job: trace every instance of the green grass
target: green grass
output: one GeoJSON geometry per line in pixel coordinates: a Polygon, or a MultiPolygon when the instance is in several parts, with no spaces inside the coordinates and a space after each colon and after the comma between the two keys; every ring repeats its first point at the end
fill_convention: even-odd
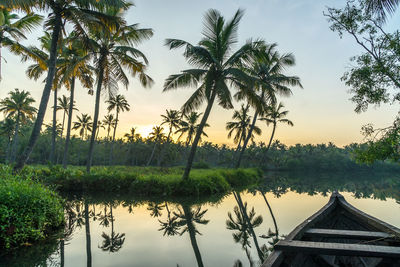
{"type": "Polygon", "coordinates": [[[139,195],[179,196],[204,195],[209,195],[227,192],[237,187],[249,186],[256,184],[263,174],[257,169],[193,169],[188,180],[182,180],[183,169],[180,167],[167,168],[147,167],[127,167],[123,166],[111,167],[94,167],[89,175],[86,173],[82,167],[72,167],[65,170],[58,166],[49,167],[41,166],[28,166],[23,171],[23,175],[35,176],[38,181],[54,187],[58,190],[66,192],[76,191],[83,192],[132,193],[139,195]]]}
{"type": "Polygon", "coordinates": [[[2,165],[0,168],[0,250],[7,250],[25,245],[43,240],[53,233],[62,226],[64,222],[63,203],[62,199],[56,193],[39,183],[30,179],[26,174],[22,177],[18,175],[11,175],[11,168],[2,165]]]}

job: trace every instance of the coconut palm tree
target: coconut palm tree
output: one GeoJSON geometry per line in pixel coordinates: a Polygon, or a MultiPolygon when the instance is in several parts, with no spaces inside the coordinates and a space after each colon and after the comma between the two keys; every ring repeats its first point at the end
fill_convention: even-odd
{"type": "MultiPolygon", "coordinates": [[[[63,136],[64,129],[65,123],[65,117],[66,115],[69,116],[70,100],[70,98],[69,98],[64,95],[63,96],[58,98],[58,102],[57,109],[63,111],[63,117],[62,124],[61,139],[63,136]]],[[[75,102],[72,106],[73,110],[78,111],[78,110],[75,106],[75,102]]]]}
{"type": "MultiPolygon", "coordinates": [[[[235,132],[235,135],[233,139],[234,143],[238,145],[236,151],[240,150],[241,144],[246,138],[248,132],[249,132],[251,117],[248,113],[249,113],[250,105],[248,104],[246,105],[242,105],[240,110],[234,112],[232,119],[236,121],[228,122],[227,122],[226,126],[226,130],[228,130],[228,138],[231,138],[233,133],[235,132]]],[[[261,134],[261,130],[259,127],[255,126],[253,130],[255,134],[259,135],[261,134]]],[[[254,139],[254,135],[250,139],[254,139]]]]}
{"type": "Polygon", "coordinates": [[[22,45],[18,44],[21,40],[26,39],[25,33],[29,33],[35,28],[41,24],[43,17],[37,14],[29,13],[21,18],[15,13],[11,13],[11,10],[2,6],[0,8],[0,82],[2,79],[2,73],[1,69],[3,56],[2,58],[1,48],[6,47],[18,55],[21,51],[25,49],[22,45]]]}
{"type": "Polygon", "coordinates": [[[267,125],[272,124],[273,128],[271,136],[267,147],[267,151],[268,151],[271,145],[275,132],[278,123],[283,123],[293,127],[293,122],[288,119],[285,118],[289,112],[290,111],[284,110],[286,111],[281,111],[281,109],[285,106],[281,103],[280,102],[277,106],[276,103],[275,103],[267,109],[266,113],[265,113],[264,117],[260,118],[261,121],[266,121],[267,125]]]}
{"type": "Polygon", "coordinates": [[[28,159],[38,139],[46,110],[56,71],[57,50],[57,46],[62,37],[62,29],[66,23],[70,23],[73,28],[75,33],[79,35],[86,35],[85,30],[89,27],[99,27],[104,25],[113,28],[120,22],[118,17],[106,15],[103,12],[108,5],[114,9],[127,9],[132,5],[122,0],[111,0],[103,1],[89,0],[85,1],[75,0],[62,0],[58,1],[48,0],[31,1],[23,0],[3,0],[2,4],[5,8],[9,8],[26,11],[28,14],[34,9],[40,11],[48,12],[47,18],[45,22],[46,31],[51,33],[51,37],[50,50],[48,63],[48,72],[39,107],[36,120],[29,140],[24,152],[19,157],[17,163],[14,167],[14,170],[20,170],[28,159]]]}
{"type": "Polygon", "coordinates": [[[20,124],[24,122],[28,119],[33,119],[36,113],[37,109],[31,105],[36,101],[31,97],[29,92],[22,90],[16,89],[8,93],[9,96],[4,99],[0,101],[0,112],[3,112],[6,117],[15,119],[15,126],[14,135],[12,143],[11,156],[11,161],[14,162],[16,157],[18,142],[18,136],[20,124]]]}
{"type": "Polygon", "coordinates": [[[107,127],[107,135],[106,139],[109,140],[110,132],[111,129],[115,127],[116,123],[116,119],[115,121],[113,114],[107,114],[104,118],[102,122],[105,127],[107,127]]]}
{"type": "MultiPolygon", "coordinates": [[[[302,88],[300,80],[297,76],[288,76],[283,73],[287,68],[295,65],[295,58],[291,53],[280,55],[276,48],[277,44],[260,44],[258,49],[254,50],[251,56],[242,66],[244,71],[253,78],[255,90],[259,92],[259,101],[255,102],[251,99],[248,99],[249,102],[260,104],[259,106],[255,106],[255,112],[252,123],[247,136],[240,151],[239,157],[235,167],[239,168],[245,150],[250,139],[259,115],[263,115],[269,105],[276,102],[276,95],[279,94],[283,96],[290,96],[292,92],[290,87],[298,86],[302,88]]],[[[239,98],[244,99],[248,97],[241,94],[239,98]]]]}
{"type": "Polygon", "coordinates": [[[166,201],[164,206],[165,206],[167,213],[167,219],[168,220],[164,221],[159,220],[159,221],[161,228],[157,230],[159,231],[163,231],[163,236],[167,235],[168,236],[174,236],[179,234],[180,225],[179,224],[178,217],[176,216],[171,216],[171,212],[168,206],[168,204],[166,201]]]}
{"type": "Polygon", "coordinates": [[[152,152],[147,164],[148,167],[153,159],[156,148],[156,147],[164,142],[166,138],[164,132],[164,128],[160,126],[155,126],[154,125],[153,130],[149,135],[149,140],[153,142],[154,142],[154,144],[152,152]]]}
{"type": "Polygon", "coordinates": [[[10,147],[12,138],[13,134],[14,136],[15,124],[15,120],[12,118],[7,118],[1,122],[0,123],[0,135],[5,135],[7,138],[7,146],[5,154],[5,162],[8,162],[9,160],[10,147]]]}
{"type": "Polygon", "coordinates": [[[196,234],[202,235],[196,228],[196,224],[204,225],[208,224],[209,220],[204,219],[203,217],[207,211],[207,209],[202,211],[200,206],[194,209],[189,206],[185,204],[181,204],[181,210],[179,207],[178,212],[174,212],[174,214],[178,219],[177,224],[184,229],[180,231],[180,235],[182,235],[188,231],[191,242],[196,258],[199,267],[203,267],[204,266],[199,248],[197,242],[196,238],[196,234]]]}
{"type": "Polygon", "coordinates": [[[164,205],[159,203],[151,202],[148,205],[147,210],[150,211],[150,216],[153,217],[158,217],[162,216],[162,211],[164,207],[164,205]]]}
{"type": "MultiPolygon", "coordinates": [[[[184,119],[180,121],[180,125],[178,130],[174,133],[180,133],[178,140],[180,140],[181,139],[183,135],[187,134],[186,143],[185,141],[186,146],[190,145],[193,141],[193,137],[197,134],[197,132],[200,128],[200,124],[196,123],[202,114],[194,111],[183,115],[184,119]]],[[[202,134],[200,137],[200,143],[201,141],[201,136],[209,137],[208,136],[204,130],[205,128],[211,126],[207,123],[203,126],[202,134]]]]}
{"type": "MultiPolygon", "coordinates": [[[[93,131],[96,132],[100,106],[100,96],[102,89],[106,90],[112,96],[118,88],[118,83],[122,83],[127,89],[129,84],[129,80],[127,75],[123,69],[128,69],[133,76],[138,75],[140,81],[143,86],[148,86],[152,84],[152,79],[146,73],[146,66],[148,63],[147,59],[143,53],[134,47],[134,46],[151,37],[153,33],[152,29],[140,29],[137,24],[129,25],[125,23],[121,23],[118,28],[111,29],[102,27],[93,28],[89,35],[90,39],[88,42],[90,50],[90,54],[94,60],[95,70],[97,77],[97,82],[95,106],[93,131]]],[[[94,134],[91,135],[90,144],[86,169],[89,173],[92,162],[94,147],[94,134]]],[[[117,9],[111,9],[109,14],[120,18],[123,14],[117,9]]]]}
{"type": "Polygon", "coordinates": [[[192,86],[197,88],[193,94],[182,107],[182,113],[186,114],[197,109],[206,101],[207,105],[198,129],[194,138],[183,176],[184,179],[188,179],[198,144],[214,103],[216,99],[218,104],[224,108],[229,109],[233,108],[231,92],[227,83],[234,88],[245,90],[248,95],[253,93],[242,85],[250,78],[238,67],[243,59],[247,58],[256,45],[250,41],[236,51],[232,53],[234,44],[237,43],[237,36],[238,26],[243,14],[243,10],[238,10],[230,21],[226,21],[217,10],[211,9],[205,14],[203,36],[198,45],[193,45],[185,41],[176,39],[167,39],[166,44],[171,49],[175,49],[185,47],[184,56],[190,64],[194,66],[195,68],[182,71],[180,74],[175,74],[168,77],[164,85],[164,92],[182,87],[192,86]]]}
{"type": "Polygon", "coordinates": [[[174,110],[170,109],[172,110],[166,110],[166,115],[161,115],[162,119],[162,121],[161,125],[167,124],[169,126],[169,130],[167,138],[168,143],[170,140],[171,135],[174,128],[177,129],[179,128],[181,120],[181,115],[179,111],[178,110],[174,110]]]}
{"type": "Polygon", "coordinates": [[[114,222],[115,220],[113,214],[113,204],[110,204],[110,214],[111,230],[111,234],[109,235],[104,232],[102,233],[103,241],[102,245],[98,247],[104,251],[107,251],[112,253],[117,252],[121,249],[124,243],[125,239],[125,233],[119,234],[121,233],[116,233],[114,230],[114,222]]]}
{"type": "Polygon", "coordinates": [[[92,132],[92,125],[93,125],[91,116],[87,114],[83,114],[82,112],[81,117],[77,116],[78,121],[76,122],[74,122],[73,130],[79,130],[79,135],[80,135],[82,139],[87,139],[88,137],[87,131],[92,132]]]}
{"type": "Polygon", "coordinates": [[[113,131],[112,143],[111,147],[110,156],[110,160],[109,164],[112,165],[113,151],[114,144],[115,140],[116,130],[118,125],[119,117],[119,113],[122,112],[126,111],[130,111],[130,106],[129,104],[123,95],[119,94],[115,96],[111,96],[106,102],[108,105],[107,109],[109,113],[110,112],[114,110],[115,110],[116,114],[115,125],[113,131]]]}
{"type": "Polygon", "coordinates": [[[126,133],[124,136],[127,140],[128,143],[133,143],[138,139],[140,138],[140,134],[136,133],[136,127],[132,127],[129,132],[130,133],[126,133]]]}
{"type": "Polygon", "coordinates": [[[393,15],[396,10],[399,6],[400,2],[399,0],[366,0],[366,3],[367,11],[371,12],[377,15],[383,19],[385,20],[388,14],[393,15]]]}

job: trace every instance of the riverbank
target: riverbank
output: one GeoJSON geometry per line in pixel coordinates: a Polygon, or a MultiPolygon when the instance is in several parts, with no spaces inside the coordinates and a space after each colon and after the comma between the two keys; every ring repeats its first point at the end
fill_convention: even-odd
{"type": "Polygon", "coordinates": [[[128,193],[147,196],[193,196],[210,195],[228,192],[233,189],[255,185],[261,178],[263,174],[260,170],[254,168],[244,169],[226,169],[222,168],[208,169],[193,169],[188,180],[182,180],[183,167],[162,168],[154,167],[127,167],[123,166],[109,167],[93,167],[91,173],[86,173],[83,167],[72,167],[65,169],[58,166],[49,167],[45,166],[28,166],[22,171],[22,175],[32,176],[40,182],[62,192],[92,192],[117,193],[121,194],[128,193]]]}

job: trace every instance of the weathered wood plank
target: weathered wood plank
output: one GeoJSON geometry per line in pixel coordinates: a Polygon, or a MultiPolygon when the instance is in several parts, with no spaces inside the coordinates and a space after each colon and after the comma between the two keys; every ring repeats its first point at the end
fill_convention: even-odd
{"type": "Polygon", "coordinates": [[[347,230],[325,229],[312,228],[305,231],[305,235],[309,236],[328,237],[340,238],[355,239],[367,240],[382,239],[390,238],[393,236],[389,234],[382,232],[363,231],[347,230]]]}
{"type": "Polygon", "coordinates": [[[302,241],[292,240],[291,241],[281,240],[275,245],[275,249],[284,251],[293,252],[299,253],[299,252],[311,254],[335,255],[348,256],[376,257],[400,258],[400,247],[382,246],[371,245],[355,244],[334,243],[302,241]]]}
{"type": "Polygon", "coordinates": [[[276,267],[280,266],[283,260],[284,260],[284,256],[282,252],[280,251],[273,251],[269,256],[264,262],[261,267],[276,267]]]}

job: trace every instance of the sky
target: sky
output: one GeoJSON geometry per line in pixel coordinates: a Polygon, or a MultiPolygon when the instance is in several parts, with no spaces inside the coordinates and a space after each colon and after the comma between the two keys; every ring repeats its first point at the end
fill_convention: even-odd
{"type": "MultiPolygon", "coordinates": [[[[131,106],[130,112],[121,113],[116,136],[121,137],[132,127],[137,127],[138,132],[146,137],[154,125],[159,125],[166,109],[180,109],[195,88],[180,89],[163,93],[163,83],[167,77],[190,67],[185,61],[181,50],[170,51],[164,44],[165,38],[176,38],[196,43],[200,40],[204,13],[211,8],[217,9],[227,18],[231,18],[238,8],[245,9],[245,14],[239,27],[237,48],[250,38],[261,38],[270,43],[277,43],[279,53],[294,53],[297,65],[287,70],[286,74],[299,76],[304,88],[293,88],[293,95],[289,98],[279,98],[289,112],[287,118],[293,121],[294,127],[278,125],[275,137],[286,145],[333,142],[340,147],[355,142],[362,142],[361,127],[368,123],[372,123],[377,127],[384,127],[392,122],[398,111],[398,106],[386,104],[376,107],[370,107],[368,111],[360,114],[354,112],[355,104],[350,101],[351,94],[340,78],[350,66],[349,58],[363,52],[348,35],[341,38],[329,29],[329,24],[323,14],[327,7],[342,7],[345,2],[341,0],[217,0],[188,1],[184,0],[134,0],[135,5],[126,14],[127,23],[139,23],[141,27],[154,29],[154,36],[139,46],[140,50],[145,53],[149,61],[148,73],[155,82],[151,89],[144,89],[133,77],[127,90],[121,86],[119,92],[126,97],[131,106]]],[[[6,97],[8,92],[16,88],[30,91],[38,107],[44,84],[40,81],[30,80],[24,75],[29,63],[21,63],[18,57],[3,49],[2,73],[3,79],[0,83],[0,98],[6,97]]],[[[206,132],[210,138],[204,140],[220,144],[233,145],[233,141],[227,138],[226,122],[231,120],[233,110],[225,110],[215,104],[208,121],[210,125],[206,132]]],[[[77,84],[76,102],[79,112],[74,114],[87,113],[93,117],[95,97],[87,95],[87,91],[77,84]]],[[[255,140],[268,142],[272,129],[263,123],[258,122],[263,134],[255,140]]],[[[388,21],[386,27],[389,31],[400,28],[400,11],[388,21]]],[[[23,44],[38,44],[37,39],[43,32],[43,28],[37,28],[23,44]]],[[[107,113],[104,94],[101,101],[100,114],[101,119],[107,113]]],[[[51,118],[52,97],[50,97],[45,119],[46,124],[51,118]]],[[[58,95],[70,95],[66,89],[62,88],[58,95]]],[[[235,102],[234,106],[237,110],[242,103],[235,102]]],[[[58,121],[62,121],[62,113],[58,112],[58,121]]],[[[198,111],[203,112],[206,106],[202,106],[198,111]]],[[[104,129],[99,135],[106,135],[104,129]]]]}

